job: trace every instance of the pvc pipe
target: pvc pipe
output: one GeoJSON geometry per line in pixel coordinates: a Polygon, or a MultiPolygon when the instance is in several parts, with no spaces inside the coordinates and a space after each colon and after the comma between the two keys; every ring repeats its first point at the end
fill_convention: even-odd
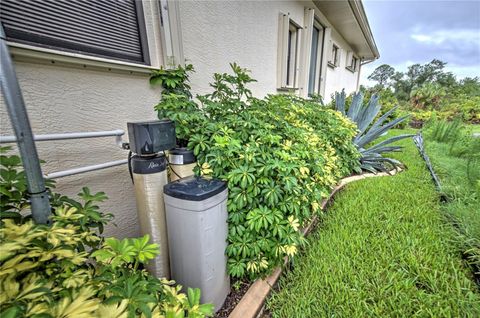
{"type": "Polygon", "coordinates": [[[26,108],[10,54],[6,44],[5,33],[2,25],[0,25],[0,84],[6,104],[11,123],[14,130],[19,151],[26,176],[27,190],[30,195],[31,208],[33,220],[37,223],[42,224],[49,224],[49,218],[51,214],[51,208],[35,144],[26,108]]]}
{"type": "Polygon", "coordinates": [[[111,167],[122,165],[127,163],[128,161],[127,159],[123,159],[121,160],[113,161],[100,164],[93,165],[76,168],[71,169],[57,172],[50,173],[46,175],[45,174],[45,178],[52,179],[60,178],[64,177],[78,174],[88,172],[104,169],[111,167]]]}
{"type": "MultiPolygon", "coordinates": [[[[117,130],[108,131],[88,132],[61,133],[56,134],[34,135],[33,138],[36,141],[48,141],[59,140],[76,139],[89,138],[108,137],[113,136],[120,137],[126,134],[124,130],[119,129],[117,130]]],[[[0,136],[0,143],[12,143],[17,141],[16,136],[0,136]]],[[[116,138],[116,142],[118,145],[118,138],[116,138]]]]}

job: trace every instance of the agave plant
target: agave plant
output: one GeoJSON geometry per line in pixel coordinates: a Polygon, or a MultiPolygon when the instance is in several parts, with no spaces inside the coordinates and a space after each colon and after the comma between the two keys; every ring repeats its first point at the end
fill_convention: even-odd
{"type": "Polygon", "coordinates": [[[335,104],[336,109],[356,123],[359,131],[357,135],[353,140],[361,154],[360,161],[361,165],[360,169],[376,173],[380,171],[387,172],[402,165],[400,161],[390,158],[383,157],[384,153],[400,151],[402,147],[393,145],[390,143],[413,136],[412,134],[405,134],[389,138],[371,146],[372,142],[392,128],[408,118],[408,115],[386,122],[389,117],[394,113],[397,107],[391,109],[374,122],[375,119],[380,111],[381,107],[378,103],[378,95],[372,95],[369,102],[363,105],[363,94],[360,92],[353,95],[351,104],[347,111],[345,103],[346,97],[344,90],[340,93],[336,93],[335,104]]]}

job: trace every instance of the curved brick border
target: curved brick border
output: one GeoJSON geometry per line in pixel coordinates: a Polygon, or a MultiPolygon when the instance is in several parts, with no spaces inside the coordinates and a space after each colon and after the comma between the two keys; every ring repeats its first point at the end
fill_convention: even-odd
{"type": "MultiPolygon", "coordinates": [[[[257,279],[249,288],[245,294],[229,316],[229,318],[257,318],[261,313],[266,299],[274,285],[276,284],[282,272],[283,266],[278,266],[271,275],[264,279],[257,279]]],[[[336,193],[349,183],[360,180],[372,177],[392,176],[402,171],[402,169],[398,169],[387,173],[380,173],[376,174],[370,173],[348,177],[341,179],[340,183],[333,189],[328,198],[322,201],[321,208],[323,211],[336,193]]],[[[316,223],[317,217],[315,216],[312,221],[303,231],[303,235],[308,235],[316,223]]],[[[285,259],[284,265],[287,265],[287,259],[285,259]]]]}

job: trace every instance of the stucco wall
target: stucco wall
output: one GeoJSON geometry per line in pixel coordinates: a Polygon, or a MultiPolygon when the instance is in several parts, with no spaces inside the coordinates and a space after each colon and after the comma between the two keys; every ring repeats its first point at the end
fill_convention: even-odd
{"type": "MultiPolygon", "coordinates": [[[[311,1],[180,1],[180,14],[182,29],[184,54],[187,61],[195,66],[196,73],[191,76],[193,93],[203,94],[211,91],[209,85],[214,72],[229,72],[229,62],[237,62],[240,66],[252,70],[252,75],[258,82],[250,84],[254,95],[260,97],[270,93],[277,93],[277,87],[278,19],[280,13],[289,13],[291,18],[300,26],[304,25],[305,7],[315,7],[311,1]]],[[[353,73],[345,68],[346,64],[346,52],[351,49],[342,37],[332,28],[332,39],[342,50],[341,65],[335,69],[329,67],[326,75],[325,98],[329,99],[331,94],[343,88],[348,92],[356,90],[358,72],[353,73]]],[[[332,27],[326,19],[317,9],[316,13],[328,27],[332,27]]]]}
{"type": "MultiPolygon", "coordinates": [[[[152,108],[160,97],[160,91],[151,87],[148,82],[148,73],[135,73],[105,68],[98,68],[80,64],[56,63],[27,57],[16,61],[15,66],[35,134],[122,129],[126,130],[126,121],[155,119],[156,115],[152,108]]],[[[196,71],[191,77],[193,93],[203,94],[211,91],[209,85],[214,72],[229,72],[229,62],[237,62],[240,66],[250,69],[257,82],[251,85],[254,95],[260,97],[277,91],[278,18],[280,13],[289,13],[291,19],[300,25],[304,24],[304,7],[314,7],[311,1],[231,1],[181,1],[179,7],[185,59],[196,67],[196,71]]],[[[57,191],[69,195],[75,195],[84,186],[88,186],[94,191],[105,191],[110,198],[102,207],[106,211],[114,214],[117,227],[107,226],[105,234],[121,237],[137,236],[139,232],[133,190],[126,165],[64,178],[57,179],[57,191]]],[[[76,167],[126,158],[127,152],[116,147],[112,138],[108,138],[47,142],[37,142],[40,157],[47,161],[43,166],[44,174],[76,167]]],[[[149,49],[153,64],[158,65],[162,59],[159,30],[157,1],[145,1],[144,6],[149,34],[149,49]]],[[[345,55],[337,71],[327,70],[326,85],[327,97],[334,91],[344,87],[349,91],[356,89],[356,77],[345,68],[345,55]]],[[[13,135],[3,101],[0,101],[0,134],[13,135]]],[[[331,32],[335,42],[345,49],[347,45],[336,32],[331,32]]],[[[326,18],[319,14],[323,22],[326,18]]]]}
{"type": "MultiPolygon", "coordinates": [[[[22,62],[15,65],[20,84],[34,133],[38,134],[125,129],[127,121],[155,119],[156,115],[152,108],[160,98],[160,91],[149,86],[147,74],[141,75],[75,68],[22,62]]],[[[115,215],[115,222],[119,227],[107,226],[106,236],[130,237],[139,235],[134,194],[127,167],[124,165],[103,170],[57,179],[57,191],[64,194],[76,195],[84,185],[90,187],[92,191],[104,191],[111,198],[101,207],[115,215]]],[[[43,166],[43,172],[48,173],[81,166],[102,163],[126,158],[128,152],[115,146],[113,137],[106,138],[45,142],[37,142],[39,157],[47,161],[43,166]]],[[[0,110],[0,134],[5,135],[13,135],[4,103],[2,98],[0,110]]]]}
{"type": "Polygon", "coordinates": [[[303,3],[298,1],[183,1],[180,4],[180,14],[182,27],[184,55],[187,61],[195,66],[196,73],[192,75],[192,88],[195,93],[204,93],[212,91],[209,87],[213,73],[229,72],[229,62],[237,62],[240,66],[252,70],[251,76],[259,82],[250,85],[255,96],[262,97],[268,93],[276,93],[277,49],[279,13],[290,13],[291,18],[299,25],[303,24],[305,5],[312,2],[303,3]]]}
{"type": "Polygon", "coordinates": [[[331,36],[331,41],[337,45],[341,51],[340,56],[340,66],[333,68],[329,66],[327,68],[325,91],[324,98],[327,102],[331,100],[331,96],[337,91],[344,89],[347,94],[354,92],[357,88],[358,76],[358,71],[354,72],[346,69],[347,63],[347,52],[352,50],[350,46],[347,43],[335,29],[332,29],[331,36]]]}

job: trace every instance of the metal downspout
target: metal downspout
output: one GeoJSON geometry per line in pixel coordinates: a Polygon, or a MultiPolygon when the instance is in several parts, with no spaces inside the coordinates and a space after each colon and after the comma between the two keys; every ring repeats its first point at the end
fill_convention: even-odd
{"type": "Polygon", "coordinates": [[[41,169],[35,144],[31,128],[23,98],[6,42],[6,38],[3,26],[0,25],[0,83],[13,129],[17,138],[17,142],[22,161],[26,176],[27,185],[27,189],[30,196],[32,216],[35,222],[41,224],[50,224],[49,218],[51,211],[48,194],[45,187],[45,183],[41,169]]]}
{"type": "Polygon", "coordinates": [[[365,61],[361,61],[360,64],[360,66],[357,77],[357,85],[356,90],[358,93],[360,86],[360,78],[362,70],[362,66],[370,63],[376,60],[375,58],[373,59],[369,59],[365,61]]]}

